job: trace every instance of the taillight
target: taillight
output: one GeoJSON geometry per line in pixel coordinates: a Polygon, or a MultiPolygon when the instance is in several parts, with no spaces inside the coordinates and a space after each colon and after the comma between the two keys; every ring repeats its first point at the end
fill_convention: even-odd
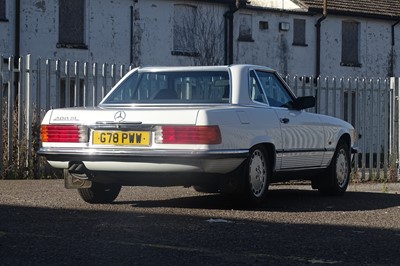
{"type": "Polygon", "coordinates": [[[158,126],[156,131],[155,142],[161,144],[221,144],[221,135],[220,130],[218,126],[158,126]]]}
{"type": "Polygon", "coordinates": [[[88,142],[88,129],[86,126],[72,125],[41,125],[41,138],[42,142],[58,142],[79,143],[88,142]]]}

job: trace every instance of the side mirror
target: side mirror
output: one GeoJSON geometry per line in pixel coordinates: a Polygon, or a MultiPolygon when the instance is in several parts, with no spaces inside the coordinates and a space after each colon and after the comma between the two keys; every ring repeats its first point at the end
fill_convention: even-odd
{"type": "Polygon", "coordinates": [[[311,108],[315,106],[316,102],[316,100],[314,96],[306,96],[304,97],[298,97],[294,102],[294,108],[298,110],[301,110],[311,108]]]}

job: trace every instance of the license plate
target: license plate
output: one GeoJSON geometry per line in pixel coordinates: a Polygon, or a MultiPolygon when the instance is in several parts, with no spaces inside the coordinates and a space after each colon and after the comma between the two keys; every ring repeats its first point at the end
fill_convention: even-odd
{"type": "Polygon", "coordinates": [[[150,132],[144,131],[93,131],[93,144],[102,145],[115,145],[138,146],[150,146],[150,136],[151,136],[150,132]]]}

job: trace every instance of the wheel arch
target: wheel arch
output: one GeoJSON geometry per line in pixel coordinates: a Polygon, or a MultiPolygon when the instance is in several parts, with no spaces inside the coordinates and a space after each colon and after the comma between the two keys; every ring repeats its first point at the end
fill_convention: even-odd
{"type": "Polygon", "coordinates": [[[344,142],[347,146],[350,152],[351,146],[351,137],[349,133],[345,133],[341,135],[337,143],[337,147],[341,142],[344,142]]]}
{"type": "Polygon", "coordinates": [[[261,146],[265,149],[268,154],[268,159],[271,166],[272,173],[273,172],[274,172],[276,168],[276,152],[275,145],[272,143],[266,142],[262,142],[264,143],[260,143],[253,145],[252,149],[253,148],[257,146],[261,146]]]}

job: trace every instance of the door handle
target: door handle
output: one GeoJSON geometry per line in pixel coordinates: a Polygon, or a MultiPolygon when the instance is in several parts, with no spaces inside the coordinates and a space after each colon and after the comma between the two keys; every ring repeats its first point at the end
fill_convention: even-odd
{"type": "Polygon", "coordinates": [[[282,118],[281,117],[280,122],[285,124],[289,123],[290,119],[288,118],[282,118]]]}

